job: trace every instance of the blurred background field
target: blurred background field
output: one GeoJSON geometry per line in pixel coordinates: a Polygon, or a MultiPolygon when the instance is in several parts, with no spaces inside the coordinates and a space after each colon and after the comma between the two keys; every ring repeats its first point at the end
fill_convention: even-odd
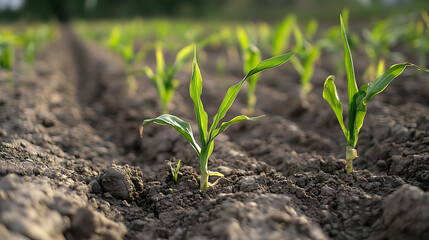
{"type": "Polygon", "coordinates": [[[343,8],[350,8],[352,19],[361,20],[378,19],[416,11],[417,10],[429,10],[429,4],[427,0],[282,0],[218,0],[214,1],[204,0],[147,0],[143,1],[135,0],[57,0],[0,0],[0,18],[1,22],[21,20],[48,20],[56,16],[63,20],[70,19],[132,19],[136,17],[160,17],[194,19],[210,19],[268,21],[277,21],[283,18],[286,14],[293,13],[301,19],[313,19],[337,22],[338,14],[343,8]]]}

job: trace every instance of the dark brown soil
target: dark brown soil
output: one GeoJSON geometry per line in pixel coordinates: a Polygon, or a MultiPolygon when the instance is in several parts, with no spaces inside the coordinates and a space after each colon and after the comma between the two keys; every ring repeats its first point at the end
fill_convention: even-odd
{"type": "MultiPolygon", "coordinates": [[[[368,104],[368,113],[360,135],[357,149],[360,156],[355,162],[355,171],[349,176],[344,172],[345,141],[334,114],[321,96],[324,80],[330,74],[327,61],[317,65],[312,91],[309,96],[310,108],[304,109],[300,106],[298,76],[290,64],[262,73],[258,91],[257,114],[267,114],[263,120],[234,125],[216,139],[215,148],[208,169],[226,174],[218,184],[203,192],[199,190],[199,161],[191,146],[172,128],[155,125],[146,126],[142,140],[137,130],[143,119],[158,116],[157,93],[150,80],[139,76],[137,92],[128,93],[124,67],[119,58],[95,44],[80,41],[68,28],[64,28],[61,37],[40,53],[34,67],[25,66],[18,58],[13,89],[7,85],[4,76],[0,73],[0,239],[291,239],[429,239],[429,164],[429,86],[428,77],[410,69],[390,85],[386,91],[368,104]],[[173,157],[182,161],[178,184],[173,183],[168,162],[173,157]]],[[[200,63],[203,79],[203,101],[209,116],[213,116],[227,88],[242,77],[239,59],[228,59],[224,75],[216,74],[215,59],[224,55],[224,51],[212,49],[200,63]]],[[[191,68],[187,65],[177,78],[182,81],[170,107],[171,113],[191,122],[195,131],[194,112],[188,89],[191,68]]],[[[243,91],[225,119],[238,115],[245,107],[245,96],[243,91]]],[[[341,99],[346,100],[346,82],[339,78],[337,82],[341,99]]],[[[149,55],[146,63],[153,66],[153,56],[149,55]]],[[[358,78],[364,69],[358,69],[358,78]]]]}

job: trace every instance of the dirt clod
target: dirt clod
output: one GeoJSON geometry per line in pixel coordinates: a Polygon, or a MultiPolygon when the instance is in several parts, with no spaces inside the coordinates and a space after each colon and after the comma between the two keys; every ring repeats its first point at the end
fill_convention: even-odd
{"type": "Polygon", "coordinates": [[[109,168],[99,177],[99,181],[104,192],[109,193],[113,196],[119,199],[126,200],[133,200],[142,191],[143,185],[141,178],[143,177],[139,169],[129,167],[128,165],[122,166],[114,165],[109,168]]]}

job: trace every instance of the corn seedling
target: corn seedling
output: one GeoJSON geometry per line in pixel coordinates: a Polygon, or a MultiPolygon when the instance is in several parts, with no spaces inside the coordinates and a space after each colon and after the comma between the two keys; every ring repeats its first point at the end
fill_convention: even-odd
{"type": "MultiPolygon", "coordinates": [[[[245,31],[243,28],[238,28],[238,38],[241,48],[243,59],[243,70],[244,74],[248,72],[258,64],[261,60],[261,54],[258,48],[249,42],[249,40],[245,31]]],[[[254,109],[256,102],[256,97],[255,92],[257,83],[259,79],[259,74],[256,74],[248,78],[247,99],[247,114],[251,115],[254,113],[254,109]]]]}
{"type": "Polygon", "coordinates": [[[14,54],[14,46],[15,36],[11,33],[7,32],[5,33],[1,33],[0,38],[0,69],[4,69],[6,71],[7,77],[7,81],[12,87],[13,83],[13,76],[14,54]]]}
{"type": "Polygon", "coordinates": [[[185,62],[192,56],[192,51],[194,47],[194,44],[191,44],[183,48],[177,53],[176,58],[174,64],[170,66],[166,66],[165,63],[161,44],[158,43],[155,48],[156,50],[156,73],[152,73],[154,72],[148,66],[144,67],[142,71],[144,75],[151,79],[156,86],[161,103],[161,113],[168,113],[168,105],[172,98],[175,90],[179,85],[179,81],[174,78],[177,73],[185,62]]]}
{"type": "Polygon", "coordinates": [[[178,175],[180,167],[181,160],[179,159],[177,164],[175,168],[173,167],[171,159],[170,158],[169,164],[172,175],[173,181],[176,185],[178,182],[178,175]]]}
{"type": "Polygon", "coordinates": [[[294,33],[295,39],[296,44],[294,49],[297,53],[297,57],[293,58],[291,61],[296,70],[300,76],[301,90],[301,103],[304,108],[309,106],[307,99],[307,94],[311,91],[312,87],[311,80],[313,76],[314,72],[314,67],[316,62],[319,58],[321,53],[319,45],[312,45],[308,42],[304,40],[304,37],[298,25],[295,25],[294,29],[294,33]]]}
{"type": "Polygon", "coordinates": [[[352,161],[358,157],[357,152],[355,148],[358,140],[358,134],[363,124],[365,115],[367,111],[367,103],[370,99],[384,90],[392,81],[395,78],[401,74],[407,66],[413,66],[422,71],[429,72],[429,70],[421,68],[413,64],[409,63],[397,64],[393,65],[386,71],[372,82],[362,85],[358,91],[355,75],[351,51],[348,42],[344,24],[340,15],[342,36],[344,51],[345,66],[346,68],[348,88],[348,129],[344,126],[342,104],[339,98],[336,87],[334,82],[335,78],[333,75],[328,76],[324,84],[323,97],[331,106],[341,127],[347,141],[346,148],[346,170],[347,174],[351,173],[353,169],[352,161]]]}
{"type": "Polygon", "coordinates": [[[223,177],[223,173],[208,171],[208,160],[214,149],[214,139],[221,133],[227,129],[230,125],[247,120],[258,120],[264,116],[253,117],[249,117],[242,115],[235,117],[229,121],[219,124],[224,117],[234,101],[242,85],[252,76],[263,70],[275,67],[287,61],[293,56],[294,52],[271,58],[261,62],[254,68],[249,71],[241,81],[229,88],[217,112],[213,118],[212,125],[208,129],[208,116],[204,108],[201,100],[202,88],[202,79],[196,56],[196,50],[194,50],[193,70],[190,82],[190,95],[193,100],[196,118],[198,125],[200,141],[201,147],[194,138],[192,129],[190,124],[175,116],[168,114],[164,114],[156,118],[144,120],[140,128],[140,135],[142,135],[144,126],[152,122],[163,125],[170,125],[188,140],[194,149],[199,157],[201,174],[200,181],[200,189],[205,190],[210,186],[215,185],[220,178],[213,183],[209,183],[209,177],[214,176],[223,177]]]}
{"type": "Polygon", "coordinates": [[[27,28],[24,33],[17,36],[17,44],[22,45],[24,49],[24,59],[27,64],[33,64],[35,60],[35,55],[38,49],[39,49],[49,40],[53,37],[52,29],[46,26],[40,26],[36,28],[27,28]]]}

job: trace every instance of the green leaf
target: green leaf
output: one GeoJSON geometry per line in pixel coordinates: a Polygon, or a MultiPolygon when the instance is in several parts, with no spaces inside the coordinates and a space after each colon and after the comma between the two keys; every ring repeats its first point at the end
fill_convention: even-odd
{"type": "Polygon", "coordinates": [[[290,39],[290,35],[292,31],[294,24],[295,26],[296,19],[295,15],[289,15],[284,19],[279,27],[276,32],[274,38],[272,55],[278,55],[283,53],[288,47],[290,39]]]}
{"type": "Polygon", "coordinates": [[[363,103],[366,93],[365,91],[366,87],[364,87],[357,93],[356,93],[354,97],[351,105],[349,109],[349,127],[347,145],[348,146],[355,148],[358,138],[358,134],[363,124],[365,115],[366,115],[367,109],[366,104],[363,103]]]}
{"type": "MultiPolygon", "coordinates": [[[[243,73],[246,73],[255,67],[261,60],[261,54],[259,50],[255,45],[251,44],[250,44],[247,49],[244,55],[244,68],[245,72],[243,73]]],[[[252,79],[249,79],[249,83],[251,80],[252,79]]],[[[255,75],[254,78],[255,80],[255,75]]]]}
{"type": "Polygon", "coordinates": [[[179,172],[181,160],[179,158],[177,165],[176,172],[175,170],[176,174],[176,176],[178,172],[179,172]]]}
{"type": "Polygon", "coordinates": [[[188,59],[190,57],[191,57],[193,52],[195,48],[195,44],[189,44],[183,48],[177,53],[175,63],[182,63],[188,59]]]}
{"type": "Polygon", "coordinates": [[[156,57],[156,74],[158,77],[158,78],[162,79],[163,82],[165,78],[165,63],[162,50],[162,47],[160,43],[157,43],[156,46],[156,53],[155,51],[156,57]]]}
{"type": "Polygon", "coordinates": [[[349,109],[351,105],[353,100],[353,96],[358,92],[357,83],[356,85],[355,75],[352,57],[346,32],[346,28],[343,21],[342,17],[340,14],[341,27],[343,43],[344,51],[344,55],[345,65],[348,81],[348,101],[349,109]]]}
{"type": "Polygon", "coordinates": [[[177,53],[176,58],[171,71],[170,75],[172,75],[169,77],[173,78],[175,74],[179,71],[182,65],[191,57],[193,52],[195,48],[195,44],[189,44],[183,48],[177,53]]]}
{"type": "Polygon", "coordinates": [[[147,67],[143,67],[142,72],[143,74],[152,80],[155,78],[155,77],[152,70],[148,67],[146,66],[147,67]]]}
{"type": "Polygon", "coordinates": [[[312,46],[310,50],[308,51],[310,51],[309,55],[303,65],[304,69],[304,72],[301,79],[302,82],[301,83],[304,87],[308,85],[309,84],[314,73],[315,62],[319,59],[320,55],[320,47],[316,46],[312,46]]]}
{"type": "Polygon", "coordinates": [[[309,21],[306,29],[306,37],[310,40],[312,40],[317,31],[318,27],[318,22],[315,20],[313,19],[309,21]]]}
{"type": "Polygon", "coordinates": [[[286,54],[285,54],[267,59],[259,63],[256,67],[249,71],[245,77],[242,81],[259,72],[264,70],[276,67],[282,64],[290,59],[295,53],[296,52],[291,52],[286,54]]]}
{"type": "Polygon", "coordinates": [[[420,70],[425,72],[429,72],[429,70],[428,69],[424,69],[414,64],[406,62],[407,63],[392,65],[389,69],[376,79],[374,81],[372,84],[370,84],[366,95],[364,100],[364,104],[374,96],[383,91],[393,80],[394,79],[402,73],[407,66],[411,66],[415,67],[420,70]]]}
{"type": "Polygon", "coordinates": [[[197,119],[199,131],[200,139],[203,148],[206,144],[208,139],[207,136],[207,130],[208,118],[207,114],[204,109],[203,104],[201,100],[202,88],[202,79],[199,67],[197,62],[196,55],[196,49],[194,49],[193,71],[192,73],[190,85],[190,95],[192,99],[194,104],[195,114],[197,119]]]}
{"type": "Polygon", "coordinates": [[[324,86],[323,94],[323,98],[329,103],[334,112],[341,127],[346,138],[347,140],[348,136],[348,132],[346,128],[345,127],[343,117],[343,111],[341,102],[339,98],[337,90],[334,82],[335,78],[332,74],[326,79],[324,86]]]}
{"type": "Polygon", "coordinates": [[[228,89],[226,94],[216,114],[213,119],[213,122],[210,129],[209,136],[209,140],[213,138],[213,132],[217,127],[220,121],[226,114],[230,107],[234,101],[241,87],[248,78],[253,75],[261,71],[278,66],[287,61],[295,54],[293,52],[286,54],[282,55],[268,59],[261,62],[254,68],[248,72],[246,76],[238,83],[232,86],[228,89]]]}
{"type": "Polygon", "coordinates": [[[199,157],[200,155],[201,149],[197,142],[195,140],[193,136],[192,128],[191,128],[190,124],[177,117],[173,115],[168,114],[164,114],[154,119],[147,119],[142,122],[140,129],[140,135],[142,135],[144,126],[152,122],[162,125],[170,125],[176,130],[183,136],[185,137],[195,150],[197,153],[199,157]]]}
{"type": "Polygon", "coordinates": [[[6,70],[12,70],[14,61],[14,49],[13,44],[9,43],[1,43],[0,46],[0,67],[6,70]]]}
{"type": "Polygon", "coordinates": [[[118,47],[120,39],[121,31],[119,27],[117,26],[112,29],[108,45],[109,45],[110,48],[115,50],[118,47]]]}
{"type": "Polygon", "coordinates": [[[249,41],[247,35],[245,31],[242,27],[239,27],[237,30],[237,36],[239,44],[240,44],[241,50],[243,53],[246,52],[249,46],[249,41]]]}
{"type": "Polygon", "coordinates": [[[264,115],[263,115],[255,117],[248,117],[244,115],[241,115],[234,118],[227,122],[223,122],[220,127],[214,131],[213,139],[219,134],[226,130],[230,125],[247,120],[254,121],[258,120],[266,116],[264,115]]]}
{"type": "Polygon", "coordinates": [[[295,45],[294,50],[295,51],[299,53],[304,51],[304,39],[301,31],[298,25],[295,25],[293,29],[295,41],[295,45]]]}

